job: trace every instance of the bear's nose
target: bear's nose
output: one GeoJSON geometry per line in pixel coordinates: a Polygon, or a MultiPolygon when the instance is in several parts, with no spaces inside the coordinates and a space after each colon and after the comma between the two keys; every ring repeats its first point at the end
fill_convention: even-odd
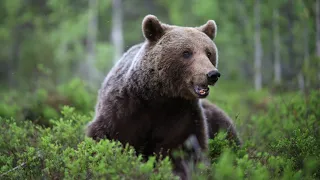
{"type": "Polygon", "coordinates": [[[212,70],[214,71],[210,71],[207,75],[207,76],[209,83],[215,83],[221,75],[217,70],[212,70]]]}

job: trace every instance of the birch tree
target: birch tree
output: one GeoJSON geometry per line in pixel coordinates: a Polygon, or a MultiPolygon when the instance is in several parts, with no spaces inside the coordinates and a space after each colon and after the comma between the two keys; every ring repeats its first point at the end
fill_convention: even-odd
{"type": "MultiPolygon", "coordinates": [[[[303,34],[304,44],[304,62],[302,66],[305,67],[303,66],[309,67],[310,65],[310,56],[309,37],[309,20],[308,22],[309,16],[305,14],[304,13],[304,18],[303,16],[304,22],[303,34]]],[[[306,71],[302,71],[304,73],[302,78],[304,87],[303,88],[307,87],[308,88],[310,84],[309,83],[308,77],[306,75],[306,71]]],[[[304,68],[302,69],[304,70],[304,68]]],[[[302,88],[302,85],[301,86],[302,88]]]]}
{"type": "Polygon", "coordinates": [[[279,26],[278,20],[279,18],[278,10],[276,7],[273,11],[273,35],[274,59],[274,81],[276,84],[280,84],[281,82],[281,70],[280,53],[280,43],[279,26]]]}
{"type": "Polygon", "coordinates": [[[98,16],[97,18],[98,10],[98,1],[96,0],[89,0],[89,12],[88,16],[89,18],[88,23],[87,42],[87,48],[86,46],[87,51],[86,68],[85,66],[82,70],[86,72],[87,79],[91,85],[95,85],[95,82],[98,81],[99,76],[99,72],[95,65],[96,55],[95,48],[96,50],[96,41],[98,29],[98,16]]]}
{"type": "Polygon", "coordinates": [[[262,86],[262,76],[261,72],[262,56],[261,34],[260,21],[260,0],[256,0],[255,2],[254,11],[254,25],[255,23],[254,44],[255,53],[254,60],[254,86],[256,90],[261,90],[262,86]]]}
{"type": "MultiPolygon", "coordinates": [[[[320,0],[316,0],[316,16],[315,14],[316,18],[316,53],[317,57],[319,57],[320,59],[320,0]]],[[[320,72],[318,72],[318,78],[320,81],[320,72]]]]}
{"type": "Polygon", "coordinates": [[[316,0],[316,50],[317,48],[316,53],[319,58],[320,56],[320,0],[316,0]]]}
{"type": "Polygon", "coordinates": [[[123,27],[122,20],[123,22],[122,4],[122,0],[113,0],[112,5],[112,34],[111,32],[112,39],[112,43],[115,49],[114,53],[114,57],[113,62],[116,62],[121,56],[123,52],[124,47],[123,38],[123,27]]]}

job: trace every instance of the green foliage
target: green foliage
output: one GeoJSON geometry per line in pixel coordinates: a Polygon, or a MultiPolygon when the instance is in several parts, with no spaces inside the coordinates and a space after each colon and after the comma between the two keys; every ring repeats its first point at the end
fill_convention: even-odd
{"type": "Polygon", "coordinates": [[[143,162],[142,156],[137,156],[133,148],[129,146],[123,147],[121,143],[107,140],[103,140],[98,143],[90,139],[84,137],[84,128],[86,124],[90,119],[89,117],[77,114],[73,108],[68,107],[64,107],[62,111],[63,117],[56,119],[52,119],[53,128],[44,128],[34,125],[29,121],[24,121],[17,124],[14,119],[6,119],[0,118],[1,132],[4,132],[0,141],[0,148],[1,152],[0,161],[0,173],[1,179],[31,179],[36,178],[63,179],[84,179],[88,177],[91,179],[99,179],[103,178],[112,179],[121,179],[125,178],[142,179],[175,179],[171,172],[171,164],[168,158],[163,159],[154,166],[156,162],[154,158],[150,158],[148,162],[143,162]],[[19,166],[16,170],[9,171],[16,166],[19,166]]]}
{"type": "MultiPolygon", "coordinates": [[[[215,139],[210,140],[209,147],[210,147],[209,156],[212,162],[212,175],[213,179],[318,179],[320,176],[320,140],[319,123],[320,115],[319,113],[320,105],[319,101],[320,97],[320,92],[315,90],[304,96],[300,93],[294,93],[278,95],[268,95],[269,101],[265,105],[265,109],[261,109],[255,113],[249,121],[238,122],[243,120],[237,118],[238,128],[243,129],[248,132],[242,132],[241,135],[244,140],[244,144],[240,149],[231,144],[225,139],[226,134],[222,132],[217,135],[215,139]]],[[[253,99],[262,99],[257,93],[253,99]]]]}
{"type": "MultiPolygon", "coordinates": [[[[1,179],[36,179],[40,178],[59,179],[99,179],[103,178],[112,179],[175,179],[172,173],[172,164],[168,158],[157,160],[151,156],[148,161],[144,162],[141,155],[137,155],[132,147],[115,141],[104,140],[97,142],[84,136],[85,126],[92,119],[87,113],[81,113],[74,108],[65,106],[56,118],[49,120],[51,127],[43,127],[36,125],[30,121],[19,121],[12,118],[0,118],[0,130],[2,134],[0,141],[0,173],[1,179]]],[[[193,175],[194,179],[320,179],[320,161],[319,120],[319,105],[320,92],[315,90],[305,97],[298,93],[282,95],[273,95],[270,102],[266,104],[266,108],[255,113],[247,124],[238,123],[240,127],[245,126],[250,133],[241,133],[244,143],[242,147],[237,147],[226,139],[226,132],[220,132],[214,139],[210,139],[208,155],[211,162],[207,165],[200,162],[193,175]]],[[[49,95],[44,91],[38,91],[38,98],[45,98],[49,95]]],[[[71,87],[78,87],[76,80],[74,85],[70,84],[71,87]]],[[[259,95],[253,95],[254,99],[259,99],[259,95]]],[[[264,96],[262,92],[260,99],[264,96]]]]}
{"type": "Polygon", "coordinates": [[[0,102],[0,117],[14,118],[18,120],[30,120],[38,124],[46,126],[51,126],[49,119],[58,118],[61,114],[60,112],[63,105],[68,105],[74,107],[78,113],[87,114],[93,111],[92,107],[97,97],[91,94],[92,90],[89,88],[85,82],[76,78],[65,84],[62,84],[57,87],[53,88],[39,88],[34,91],[30,91],[22,92],[14,90],[7,92],[0,92],[0,93],[4,98],[2,102],[0,102]]]}
{"type": "MultiPolygon", "coordinates": [[[[141,30],[141,20],[147,13],[155,14],[162,22],[185,26],[200,26],[210,19],[215,20],[218,26],[216,42],[219,52],[219,70],[222,76],[216,86],[211,89],[209,98],[228,113],[234,119],[244,144],[241,148],[236,147],[225,139],[225,133],[219,133],[215,139],[210,140],[208,155],[211,165],[200,164],[193,179],[320,179],[320,159],[319,88],[319,76],[320,61],[316,51],[315,1],[296,0],[291,2],[283,0],[273,1],[261,1],[261,39],[263,51],[262,71],[264,86],[272,89],[264,89],[258,92],[252,90],[252,82],[254,51],[254,16],[255,2],[251,0],[220,1],[216,0],[164,0],[144,1],[132,0],[123,2],[123,36],[125,49],[144,40],[141,30]],[[275,47],[275,27],[278,31],[282,75],[282,83],[273,86],[275,47]],[[295,92],[287,92],[279,94],[279,90],[291,91],[297,89],[299,83],[296,77],[300,72],[303,76],[304,94],[295,92]],[[273,16],[276,11],[280,16],[273,16]]],[[[112,1],[99,1],[97,10],[97,32],[94,53],[94,62],[89,71],[87,66],[89,9],[88,1],[54,0],[40,1],[2,0],[0,4],[0,93],[0,179],[174,179],[171,172],[171,163],[167,158],[157,162],[153,156],[147,162],[143,162],[141,156],[137,156],[132,148],[113,141],[104,140],[97,143],[84,137],[84,127],[91,119],[97,92],[96,88],[91,87],[83,80],[92,73],[105,75],[110,70],[115,49],[111,43],[112,10],[112,1]]]]}
{"type": "Polygon", "coordinates": [[[59,94],[63,94],[66,98],[67,97],[70,102],[72,102],[71,105],[81,112],[87,112],[92,109],[92,104],[94,104],[96,97],[89,94],[90,90],[86,83],[83,81],[79,79],[75,78],[68,83],[62,85],[57,88],[59,93],[59,94]]]}
{"type": "MultiPolygon", "coordinates": [[[[4,40],[0,42],[0,60],[2,63],[0,70],[1,75],[0,80],[1,85],[13,85],[22,89],[44,85],[38,82],[44,77],[52,83],[65,83],[74,77],[75,74],[83,73],[78,71],[79,66],[85,62],[86,58],[86,40],[88,24],[88,2],[84,0],[75,2],[71,1],[61,1],[51,0],[43,2],[41,1],[33,2],[17,0],[5,0],[0,3],[1,6],[0,11],[0,38],[4,40]]],[[[109,68],[113,61],[106,61],[113,56],[112,47],[108,41],[99,39],[98,44],[94,50],[97,58],[93,68],[100,72],[105,72],[109,68]],[[103,52],[100,47],[107,48],[103,52]]],[[[98,15],[103,14],[110,5],[110,1],[105,1],[100,3],[98,15]]]]}

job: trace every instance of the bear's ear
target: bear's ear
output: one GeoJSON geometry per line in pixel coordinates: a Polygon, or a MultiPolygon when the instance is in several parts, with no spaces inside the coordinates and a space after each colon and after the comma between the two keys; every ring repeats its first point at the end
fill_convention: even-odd
{"type": "Polygon", "coordinates": [[[207,23],[197,28],[201,31],[206,34],[209,38],[213,40],[214,39],[215,39],[217,32],[217,26],[214,20],[211,20],[207,21],[207,23]]]}
{"type": "Polygon", "coordinates": [[[146,15],[142,22],[142,29],[144,37],[150,41],[156,41],[160,39],[163,35],[165,32],[165,25],[164,25],[160,22],[156,16],[152,15],[146,15]]]}

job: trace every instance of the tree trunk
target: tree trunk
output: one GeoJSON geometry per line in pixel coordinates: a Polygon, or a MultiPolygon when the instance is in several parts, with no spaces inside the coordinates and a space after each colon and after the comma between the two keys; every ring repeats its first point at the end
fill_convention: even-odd
{"type": "Polygon", "coordinates": [[[150,12],[154,12],[158,9],[156,9],[154,3],[156,3],[151,0],[144,0],[145,5],[146,7],[149,11],[150,12]]]}
{"type": "Polygon", "coordinates": [[[251,48],[253,44],[252,41],[252,33],[249,31],[251,30],[248,13],[245,6],[245,2],[242,0],[237,0],[236,3],[238,16],[237,14],[238,22],[239,29],[240,28],[242,28],[243,34],[242,36],[241,34],[241,43],[245,46],[247,47],[243,49],[243,51],[244,55],[238,57],[241,59],[239,59],[242,65],[242,71],[243,75],[247,78],[251,78],[252,76],[252,61],[250,64],[247,60],[251,58],[253,58],[248,55],[252,53],[252,48],[251,48]]]}
{"type": "Polygon", "coordinates": [[[256,0],[255,5],[254,11],[255,17],[254,16],[255,31],[254,35],[255,47],[254,46],[255,50],[254,67],[254,85],[256,90],[261,90],[262,86],[262,76],[261,72],[262,58],[262,47],[261,43],[260,26],[260,0],[256,0]]]}
{"type": "Polygon", "coordinates": [[[317,0],[316,3],[316,50],[317,48],[316,52],[318,57],[320,57],[320,0],[317,0]]]}
{"type": "Polygon", "coordinates": [[[123,52],[124,45],[123,40],[123,27],[122,22],[123,18],[122,9],[122,0],[113,0],[112,13],[112,35],[111,33],[112,38],[112,42],[115,49],[114,53],[114,63],[120,58],[123,52]]]}
{"type": "Polygon", "coordinates": [[[13,77],[16,77],[15,71],[16,69],[15,67],[19,61],[20,48],[21,44],[21,35],[20,28],[21,28],[19,25],[13,29],[12,32],[13,36],[12,34],[13,43],[11,49],[10,59],[7,64],[7,69],[8,87],[12,88],[15,87],[17,79],[13,77]]]}
{"type": "Polygon", "coordinates": [[[304,77],[302,72],[299,72],[298,77],[298,82],[299,88],[301,92],[305,92],[305,84],[304,77]]]}
{"type": "MultiPolygon", "coordinates": [[[[309,21],[305,20],[304,31],[304,62],[302,64],[301,73],[307,73],[304,71],[305,67],[309,67],[310,65],[310,60],[309,43],[309,31],[308,22],[309,21]]],[[[305,85],[304,89],[309,87],[310,84],[307,76],[303,78],[305,80],[304,87],[305,85]]]]}
{"type": "MultiPolygon", "coordinates": [[[[319,57],[320,59],[320,0],[316,0],[316,53],[317,57],[319,57]]],[[[320,72],[318,72],[318,78],[320,82],[320,72]]]]}
{"type": "Polygon", "coordinates": [[[280,84],[282,79],[281,74],[281,70],[280,53],[280,42],[279,29],[278,18],[279,16],[278,11],[279,10],[275,9],[273,11],[273,27],[274,31],[273,35],[274,49],[274,80],[275,84],[280,84]]]}
{"type": "Polygon", "coordinates": [[[288,46],[289,60],[291,63],[291,64],[295,63],[294,59],[294,55],[293,40],[294,39],[293,32],[293,20],[294,22],[293,17],[294,19],[293,10],[293,4],[292,0],[290,0],[289,2],[288,0],[287,11],[288,25],[288,29],[287,29],[289,34],[288,35],[287,44],[288,46]]]}
{"type": "Polygon", "coordinates": [[[98,1],[96,0],[89,0],[89,16],[88,14],[89,19],[88,23],[87,40],[87,44],[86,48],[87,52],[87,57],[85,65],[86,66],[82,68],[82,74],[85,75],[86,79],[90,85],[95,86],[98,80],[99,76],[99,72],[95,65],[96,59],[96,51],[95,53],[96,46],[96,42],[98,27],[98,21],[97,17],[98,9],[98,1]]]}
{"type": "Polygon", "coordinates": [[[293,1],[291,0],[287,2],[285,10],[287,18],[287,23],[288,21],[287,27],[287,31],[286,44],[288,55],[288,59],[286,62],[287,65],[290,70],[286,72],[286,77],[291,81],[297,77],[297,72],[299,72],[300,68],[299,66],[300,64],[296,57],[296,53],[294,50],[294,36],[293,31],[295,14],[293,13],[294,9],[293,1]]]}

